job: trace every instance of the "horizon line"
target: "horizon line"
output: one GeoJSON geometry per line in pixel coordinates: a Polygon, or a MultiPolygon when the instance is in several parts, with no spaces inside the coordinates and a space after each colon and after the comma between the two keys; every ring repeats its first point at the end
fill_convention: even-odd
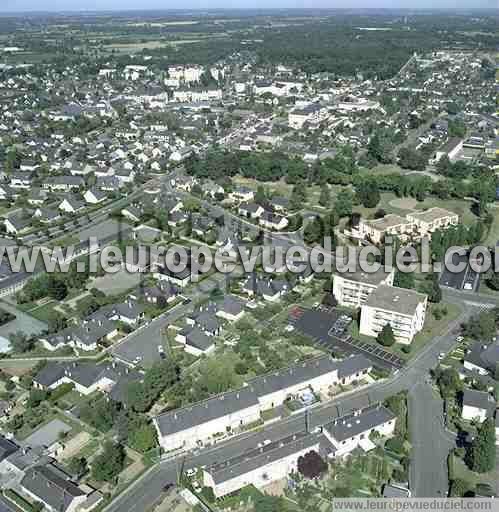
{"type": "Polygon", "coordinates": [[[492,7],[453,7],[446,6],[438,7],[423,7],[419,6],[411,7],[306,7],[299,7],[291,6],[289,7],[216,7],[202,8],[198,7],[188,8],[169,8],[139,7],[92,9],[81,8],[79,9],[55,9],[57,10],[43,9],[2,10],[0,7],[0,14],[7,14],[11,15],[20,14],[73,14],[116,13],[139,12],[153,12],[162,13],[175,12],[179,13],[200,12],[208,13],[211,11],[425,11],[429,12],[436,11],[449,11],[453,12],[462,11],[497,11],[499,15],[499,9],[492,7]]]}

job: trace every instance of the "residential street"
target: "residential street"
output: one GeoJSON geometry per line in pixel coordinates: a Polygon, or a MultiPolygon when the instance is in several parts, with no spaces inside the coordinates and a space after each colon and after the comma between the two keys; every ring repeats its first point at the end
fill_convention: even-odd
{"type": "MultiPolygon", "coordinates": [[[[386,381],[375,384],[369,387],[343,396],[311,411],[310,422],[312,427],[325,424],[337,410],[346,411],[359,406],[381,401],[401,391],[409,390],[411,395],[420,393],[419,386],[430,387],[422,384],[429,376],[429,370],[437,366],[439,352],[449,352],[456,343],[456,333],[460,324],[476,311],[470,307],[448,326],[447,334],[437,337],[393,377],[386,381]]],[[[298,414],[276,424],[270,426],[259,432],[244,434],[202,452],[196,457],[188,453],[185,463],[185,469],[225,459],[233,455],[255,447],[261,441],[267,439],[277,439],[305,430],[305,421],[304,414],[298,414]]],[[[175,482],[182,458],[178,458],[164,461],[104,509],[108,512],[120,512],[124,510],[131,512],[145,512],[158,500],[165,484],[175,482]]],[[[439,447],[432,449],[434,453],[428,456],[425,449],[417,459],[417,472],[424,473],[431,470],[435,475],[415,483],[417,495],[424,496],[430,487],[429,480],[436,482],[435,489],[442,489],[447,477],[446,454],[451,446],[451,440],[443,437],[434,441],[439,447]],[[434,464],[433,454],[437,458],[444,454],[440,464],[434,464]]],[[[429,437],[439,433],[437,412],[442,415],[441,405],[435,404],[433,395],[428,405],[428,397],[423,394],[423,401],[419,395],[414,406],[422,408],[423,412],[416,414],[417,420],[423,423],[422,428],[411,428],[412,441],[415,446],[422,446],[427,442],[429,437]],[[428,414],[433,415],[437,424],[428,421],[428,414]],[[430,406],[430,413],[425,409],[430,406]]]]}
{"type": "Polygon", "coordinates": [[[419,382],[410,389],[408,397],[408,411],[409,429],[413,439],[411,456],[410,479],[410,486],[413,497],[446,497],[448,489],[448,483],[447,458],[450,451],[454,446],[454,439],[451,433],[444,428],[443,403],[429,383],[419,382]]]}

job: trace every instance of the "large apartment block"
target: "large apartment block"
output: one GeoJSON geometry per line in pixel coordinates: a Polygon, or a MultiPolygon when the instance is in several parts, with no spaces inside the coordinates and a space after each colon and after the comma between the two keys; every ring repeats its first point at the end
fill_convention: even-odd
{"type": "Polygon", "coordinates": [[[361,309],[360,334],[376,337],[385,325],[389,323],[393,329],[397,343],[409,345],[417,333],[423,329],[427,306],[427,296],[411,290],[388,286],[380,285],[369,297],[361,309]]]}
{"type": "Polygon", "coordinates": [[[314,393],[327,393],[331,387],[340,384],[347,385],[365,376],[372,369],[372,364],[365,356],[358,355],[339,361],[334,360],[328,356],[321,356],[284,369],[273,372],[251,380],[238,390],[228,392],[183,408],[161,414],[153,420],[158,433],[159,443],[166,452],[181,449],[192,449],[198,446],[212,444],[215,439],[224,435],[228,432],[234,432],[261,419],[261,412],[283,405],[287,398],[297,396],[300,392],[311,389],[314,393]]]}
{"type": "Polygon", "coordinates": [[[358,226],[358,236],[360,239],[367,240],[374,244],[381,244],[387,236],[395,236],[404,242],[411,240],[416,240],[426,237],[430,237],[433,232],[438,229],[444,229],[458,224],[459,216],[452,212],[438,207],[434,207],[424,211],[407,214],[405,218],[394,214],[389,214],[380,219],[370,220],[361,219],[358,226]]]}
{"type": "Polygon", "coordinates": [[[359,308],[366,302],[370,294],[380,285],[393,285],[394,275],[394,268],[389,273],[380,268],[377,272],[359,272],[336,274],[333,275],[333,292],[334,296],[340,305],[353,308],[359,308]]]}
{"type": "Polygon", "coordinates": [[[438,229],[444,229],[450,226],[458,224],[459,216],[454,213],[438,207],[434,207],[422,212],[407,214],[406,218],[414,224],[422,237],[427,236],[438,229]]]}

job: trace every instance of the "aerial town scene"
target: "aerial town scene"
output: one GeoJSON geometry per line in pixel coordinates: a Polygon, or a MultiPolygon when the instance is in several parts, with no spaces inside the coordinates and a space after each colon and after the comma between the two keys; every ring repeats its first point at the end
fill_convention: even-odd
{"type": "Polygon", "coordinates": [[[87,0],[55,1],[7,0],[0,8],[0,512],[323,512],[355,509],[337,499],[495,499],[499,494],[499,345],[499,6],[495,1],[458,5],[355,8],[315,5],[276,9],[272,5],[214,6],[107,1],[89,8],[87,0]]]}

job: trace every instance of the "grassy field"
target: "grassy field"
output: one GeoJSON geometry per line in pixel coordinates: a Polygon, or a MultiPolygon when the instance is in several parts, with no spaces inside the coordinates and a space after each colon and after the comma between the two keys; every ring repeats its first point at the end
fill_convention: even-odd
{"type": "Polygon", "coordinates": [[[497,485],[498,476],[498,471],[496,470],[487,473],[481,474],[476,473],[470,470],[462,460],[454,456],[452,464],[451,476],[455,479],[462,479],[469,483],[473,487],[480,483],[486,483],[491,485],[494,490],[497,485]]]}
{"type": "Polygon", "coordinates": [[[487,239],[485,240],[485,244],[489,246],[495,247],[496,244],[499,239],[499,208],[491,208],[491,212],[494,218],[493,222],[488,235],[487,239]]]}
{"type": "Polygon", "coordinates": [[[41,321],[46,322],[49,320],[54,310],[54,307],[59,303],[56,301],[51,301],[39,306],[35,306],[27,310],[25,310],[28,314],[41,321]]]}

